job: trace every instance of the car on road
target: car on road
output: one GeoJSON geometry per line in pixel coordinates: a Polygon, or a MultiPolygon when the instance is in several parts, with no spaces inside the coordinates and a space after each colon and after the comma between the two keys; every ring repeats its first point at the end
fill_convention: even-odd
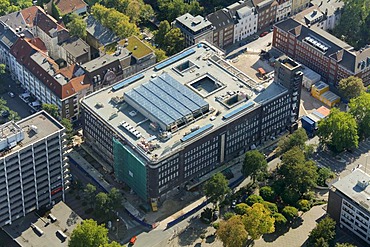
{"type": "Polygon", "coordinates": [[[231,207],[233,210],[236,206],[237,201],[235,200],[233,200],[231,206],[231,207]]]}
{"type": "Polygon", "coordinates": [[[261,32],[260,37],[262,37],[266,36],[269,32],[266,31],[262,33],[261,32]]]}
{"type": "Polygon", "coordinates": [[[16,97],[14,96],[16,95],[12,92],[8,92],[8,95],[12,98],[16,97]]]}
{"type": "Polygon", "coordinates": [[[137,236],[133,236],[130,240],[129,243],[130,245],[134,245],[137,239],[137,236]]]}

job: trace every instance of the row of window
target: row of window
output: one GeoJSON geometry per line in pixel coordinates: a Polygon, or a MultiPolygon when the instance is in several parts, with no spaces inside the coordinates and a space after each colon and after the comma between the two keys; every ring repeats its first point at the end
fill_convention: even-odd
{"type": "Polygon", "coordinates": [[[186,164],[185,162],[185,165],[184,170],[186,171],[192,169],[194,167],[198,166],[199,164],[203,164],[205,161],[212,160],[212,162],[216,162],[217,160],[217,158],[218,150],[215,150],[215,151],[208,153],[207,154],[200,157],[201,158],[196,160],[196,161],[186,164]]]}

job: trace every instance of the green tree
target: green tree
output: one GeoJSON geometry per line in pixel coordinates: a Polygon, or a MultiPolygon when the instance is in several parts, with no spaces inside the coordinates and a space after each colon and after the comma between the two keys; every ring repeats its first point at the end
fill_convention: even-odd
{"type": "Polygon", "coordinates": [[[157,3],[158,3],[159,15],[160,20],[167,20],[170,22],[174,21],[176,18],[188,12],[194,15],[200,14],[203,10],[203,7],[200,6],[199,2],[195,0],[191,0],[186,2],[182,0],[158,0],[157,3]]]}
{"type": "Polygon", "coordinates": [[[296,189],[290,188],[286,188],[281,194],[281,198],[285,204],[294,205],[296,204],[299,199],[300,199],[301,195],[296,189]]]}
{"type": "Polygon", "coordinates": [[[175,54],[179,52],[184,49],[185,45],[185,39],[182,33],[179,28],[172,28],[165,36],[165,42],[163,48],[166,52],[166,54],[170,56],[175,54]]]}
{"type": "Polygon", "coordinates": [[[298,209],[294,207],[290,206],[287,206],[283,208],[282,213],[286,218],[289,222],[292,222],[297,216],[298,218],[298,209]]]}
{"type": "Polygon", "coordinates": [[[318,176],[316,167],[314,161],[305,161],[305,157],[303,151],[296,146],[284,154],[282,160],[282,164],[278,172],[280,176],[279,180],[282,182],[282,186],[289,190],[296,191],[302,195],[314,186],[316,185],[317,178],[318,176]]]}
{"type": "Polygon", "coordinates": [[[107,244],[102,245],[101,247],[125,247],[120,244],[114,241],[113,241],[107,244]]]}
{"type": "Polygon", "coordinates": [[[260,196],[265,200],[269,201],[273,201],[275,198],[275,193],[273,189],[271,188],[273,187],[267,186],[263,186],[265,187],[261,187],[259,191],[260,196]]]}
{"type": "Polygon", "coordinates": [[[324,167],[320,167],[319,169],[318,167],[318,177],[317,184],[320,186],[327,186],[326,184],[326,180],[335,177],[335,174],[328,168],[324,167]]]}
{"type": "Polygon", "coordinates": [[[76,14],[72,14],[71,19],[71,23],[70,21],[67,25],[67,27],[69,31],[72,36],[78,36],[78,37],[83,39],[86,37],[87,33],[86,28],[87,28],[87,24],[83,19],[82,17],[76,14]]]}
{"type": "Polygon", "coordinates": [[[305,130],[302,128],[297,129],[294,133],[280,140],[278,146],[278,151],[281,155],[282,154],[286,152],[295,146],[299,147],[300,149],[304,150],[306,145],[305,143],[308,139],[308,137],[305,130]]]}
{"type": "Polygon", "coordinates": [[[165,41],[165,35],[170,31],[171,27],[168,21],[166,20],[162,21],[161,21],[158,27],[158,30],[154,32],[154,39],[156,43],[160,47],[164,47],[165,41]]]}
{"type": "Polygon", "coordinates": [[[0,14],[1,16],[7,14],[8,12],[8,8],[10,7],[10,3],[9,0],[0,0],[0,14]]]}
{"type": "Polygon", "coordinates": [[[95,211],[98,216],[103,216],[108,214],[109,212],[109,199],[107,194],[103,192],[99,192],[95,197],[95,211]]]}
{"type": "Polygon", "coordinates": [[[244,215],[249,207],[246,203],[239,203],[241,204],[237,204],[235,207],[235,213],[239,215],[244,215]]]}
{"type": "Polygon", "coordinates": [[[287,220],[284,215],[283,215],[280,213],[275,213],[271,216],[273,216],[275,220],[275,228],[280,227],[282,227],[286,225],[288,221],[287,220]]]}
{"type": "Polygon", "coordinates": [[[53,117],[57,119],[59,118],[59,111],[58,106],[53,104],[49,104],[43,103],[42,105],[42,109],[46,111],[48,113],[53,117]]]}
{"type": "Polygon", "coordinates": [[[347,243],[338,243],[334,246],[337,247],[355,247],[357,246],[347,243]]]}
{"type": "Polygon", "coordinates": [[[259,239],[262,235],[267,233],[271,233],[275,231],[274,224],[275,220],[271,215],[270,210],[266,209],[264,205],[260,203],[255,203],[253,206],[248,208],[246,213],[242,218],[245,228],[248,233],[249,236],[254,240],[259,239]]]}
{"type": "Polygon", "coordinates": [[[234,214],[236,213],[230,212],[226,212],[223,217],[225,221],[226,220],[227,220],[236,215],[234,214]]]}
{"type": "Polygon", "coordinates": [[[271,212],[271,214],[277,213],[278,212],[278,208],[276,204],[271,202],[265,201],[262,202],[262,203],[265,207],[267,209],[271,212]]]}
{"type": "Polygon", "coordinates": [[[349,76],[351,77],[345,78],[340,80],[339,83],[338,87],[340,91],[344,98],[349,99],[351,99],[360,96],[361,93],[364,92],[366,88],[364,86],[362,79],[354,76],[349,76]]]}
{"type": "Polygon", "coordinates": [[[358,127],[358,132],[360,137],[365,138],[370,136],[370,94],[368,93],[363,92],[358,97],[351,99],[350,104],[349,102],[350,113],[355,119],[357,123],[358,127]]]}
{"type": "Polygon", "coordinates": [[[122,195],[118,189],[114,188],[112,188],[108,194],[109,206],[110,209],[114,210],[118,209],[122,207],[122,199],[123,199],[122,195]]]}
{"type": "Polygon", "coordinates": [[[70,120],[66,118],[63,118],[60,122],[65,128],[67,139],[67,143],[70,144],[73,142],[73,128],[72,124],[70,120]]]}
{"type": "Polygon", "coordinates": [[[228,181],[222,173],[217,173],[214,175],[205,183],[204,188],[204,193],[209,200],[216,205],[217,205],[217,203],[223,200],[226,194],[230,193],[230,189],[228,186],[228,181]]]}
{"type": "Polygon", "coordinates": [[[80,224],[78,224],[71,234],[71,236],[70,240],[68,244],[69,247],[82,247],[80,246],[89,247],[94,247],[103,246],[107,244],[108,244],[108,229],[105,228],[104,225],[98,225],[97,222],[91,219],[87,219],[89,220],[85,220],[80,224]]]}
{"type": "Polygon", "coordinates": [[[84,191],[84,195],[86,202],[87,200],[88,205],[93,205],[96,192],[96,187],[93,185],[89,183],[88,183],[85,188],[84,191]]]}
{"type": "Polygon", "coordinates": [[[254,150],[246,152],[244,159],[242,170],[242,174],[246,177],[250,176],[252,179],[253,183],[255,182],[257,177],[261,174],[266,174],[267,172],[267,167],[268,165],[264,155],[257,150],[254,150]]]}
{"type": "Polygon", "coordinates": [[[6,72],[6,65],[4,64],[0,64],[0,76],[4,75],[6,72]]]}
{"type": "Polygon", "coordinates": [[[262,197],[258,195],[253,194],[249,196],[248,197],[246,200],[246,204],[250,206],[251,206],[256,203],[262,203],[264,201],[262,197]]]}
{"type": "Polygon", "coordinates": [[[319,122],[318,132],[317,132],[321,144],[326,145],[331,149],[336,152],[340,152],[346,149],[358,148],[358,144],[359,136],[358,136],[356,120],[354,118],[351,114],[346,112],[342,112],[334,107],[329,115],[329,116],[319,122]]]}
{"type": "Polygon", "coordinates": [[[146,22],[150,20],[155,14],[152,8],[149,4],[144,4],[146,3],[142,0],[102,0],[101,4],[109,8],[113,8],[122,13],[126,15],[130,18],[130,22],[135,23],[137,24],[146,22]]]}
{"type": "Polygon", "coordinates": [[[222,241],[225,247],[241,247],[245,246],[245,244],[248,238],[248,234],[245,228],[240,216],[234,216],[229,219],[229,220],[220,222],[219,227],[216,232],[217,237],[222,241]]]}
{"type": "Polygon", "coordinates": [[[310,201],[303,199],[302,199],[298,201],[298,207],[300,211],[306,212],[310,210],[311,206],[311,205],[310,201]]]}
{"type": "Polygon", "coordinates": [[[312,247],[320,238],[324,239],[326,243],[331,244],[332,244],[333,241],[335,237],[335,226],[336,224],[334,220],[329,217],[326,217],[318,223],[314,229],[311,232],[309,236],[308,241],[312,247]]]}

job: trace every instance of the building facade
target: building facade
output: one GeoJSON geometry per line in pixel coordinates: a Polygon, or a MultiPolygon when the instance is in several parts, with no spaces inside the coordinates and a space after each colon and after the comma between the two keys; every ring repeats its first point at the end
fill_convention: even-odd
{"type": "Polygon", "coordinates": [[[276,18],[275,22],[278,22],[284,19],[285,19],[291,15],[292,7],[292,0],[278,0],[278,4],[276,14],[276,18]]]}
{"type": "Polygon", "coordinates": [[[357,237],[368,244],[370,244],[370,213],[369,208],[370,204],[368,199],[370,195],[369,184],[370,176],[359,169],[356,169],[350,174],[333,184],[329,191],[329,195],[327,211],[331,218],[333,218],[341,228],[348,229],[357,237]]]}
{"type": "Polygon", "coordinates": [[[199,15],[195,17],[188,13],[187,13],[177,18],[176,17],[175,26],[180,29],[184,36],[185,40],[185,46],[188,47],[200,42],[200,41],[204,40],[208,42],[212,43],[213,39],[213,28],[212,23],[205,18],[199,15]]]}
{"type": "Polygon", "coordinates": [[[336,87],[341,79],[351,76],[356,76],[362,79],[365,86],[370,85],[370,47],[366,46],[358,51],[354,50],[354,48],[318,27],[309,27],[299,22],[292,19],[287,19],[275,25],[272,45],[284,53],[313,70],[321,75],[323,80],[336,87]]]}
{"type": "Polygon", "coordinates": [[[277,12],[277,8],[278,4],[277,1],[273,0],[253,0],[253,3],[258,13],[258,30],[262,30],[262,29],[266,28],[274,23],[275,23],[277,12]]]}
{"type": "Polygon", "coordinates": [[[299,65],[287,57],[279,59],[275,76],[276,81],[265,87],[258,86],[252,79],[227,63],[219,57],[220,51],[207,43],[200,43],[164,61],[114,85],[106,90],[97,92],[82,100],[82,120],[86,143],[112,167],[117,178],[124,182],[144,200],[163,198],[176,191],[195,186],[209,177],[212,172],[226,169],[225,163],[287,130],[291,131],[295,130],[298,117],[302,73],[299,65]]]}
{"type": "Polygon", "coordinates": [[[234,43],[234,20],[227,9],[222,9],[210,14],[206,17],[212,24],[214,28],[213,31],[213,39],[212,44],[213,44],[222,49],[226,46],[234,43]]]}
{"type": "Polygon", "coordinates": [[[58,201],[63,200],[69,177],[64,155],[65,140],[64,127],[46,113],[47,112],[41,111],[16,123],[12,122],[8,122],[0,127],[2,131],[2,139],[0,145],[1,159],[0,166],[0,194],[2,199],[0,203],[0,227],[11,223],[17,219],[24,216],[29,213],[40,208],[53,205],[58,201]]]}
{"type": "Polygon", "coordinates": [[[310,0],[292,0],[292,15],[294,15],[309,7],[310,3],[310,0]]]}

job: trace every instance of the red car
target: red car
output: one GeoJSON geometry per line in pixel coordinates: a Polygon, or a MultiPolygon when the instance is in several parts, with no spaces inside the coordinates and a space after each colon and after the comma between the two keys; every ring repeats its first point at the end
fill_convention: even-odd
{"type": "Polygon", "coordinates": [[[129,243],[130,245],[134,245],[137,239],[137,236],[133,236],[130,240],[129,243]]]}
{"type": "Polygon", "coordinates": [[[266,36],[269,32],[266,31],[262,33],[261,32],[260,37],[262,37],[266,36]]]}

